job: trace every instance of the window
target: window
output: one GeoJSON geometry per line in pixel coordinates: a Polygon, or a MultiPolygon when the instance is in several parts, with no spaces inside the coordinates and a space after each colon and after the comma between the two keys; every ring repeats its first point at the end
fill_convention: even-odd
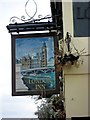
{"type": "Polygon", "coordinates": [[[74,31],[74,36],[77,37],[89,37],[90,35],[90,29],[89,31],[90,27],[90,3],[88,2],[73,2],[73,17],[74,31]]]}

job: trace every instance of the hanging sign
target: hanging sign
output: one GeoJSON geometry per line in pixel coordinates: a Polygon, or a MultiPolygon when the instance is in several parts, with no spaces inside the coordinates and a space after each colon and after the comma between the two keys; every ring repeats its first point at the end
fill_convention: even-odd
{"type": "Polygon", "coordinates": [[[11,35],[12,41],[12,94],[13,96],[22,95],[38,95],[42,94],[43,91],[46,96],[56,93],[59,93],[59,87],[58,74],[56,71],[56,66],[55,53],[55,49],[58,49],[56,33],[54,32],[52,33],[47,33],[29,34],[23,34],[11,35]]]}

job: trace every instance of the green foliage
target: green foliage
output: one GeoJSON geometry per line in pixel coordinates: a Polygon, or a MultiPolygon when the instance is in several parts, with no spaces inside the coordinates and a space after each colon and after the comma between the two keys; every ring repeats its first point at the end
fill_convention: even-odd
{"type": "MultiPolygon", "coordinates": [[[[64,99],[63,94],[59,94],[57,95],[53,95],[49,98],[43,98],[41,99],[41,103],[42,104],[38,105],[37,109],[38,107],[38,111],[34,114],[38,115],[39,120],[40,119],[44,118],[44,120],[52,119],[57,118],[65,118],[66,117],[64,107],[64,99]]],[[[38,99],[37,101],[39,101],[38,99]]]]}

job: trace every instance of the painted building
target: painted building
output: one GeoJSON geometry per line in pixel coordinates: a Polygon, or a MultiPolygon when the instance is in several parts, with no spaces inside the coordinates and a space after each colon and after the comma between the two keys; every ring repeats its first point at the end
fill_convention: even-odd
{"type": "Polygon", "coordinates": [[[21,59],[21,67],[22,69],[26,69],[29,68],[27,69],[31,68],[31,58],[28,54],[28,56],[23,56],[21,59]]]}
{"type": "Polygon", "coordinates": [[[42,47],[41,60],[41,65],[42,67],[46,67],[47,65],[47,47],[45,42],[44,42],[42,47]]]}
{"type": "MultiPolygon", "coordinates": [[[[89,44],[90,30],[89,32],[90,14],[90,5],[88,1],[84,2],[82,2],[82,1],[78,3],[78,1],[76,2],[71,1],[73,0],[65,1],[67,0],[62,0],[63,21],[63,39],[65,39],[67,31],[68,32],[70,33],[72,37],[71,42],[70,44],[72,49],[72,53],[75,54],[76,52],[75,48],[77,48],[78,52],[80,53],[79,62],[78,66],[74,65],[68,66],[63,67],[64,73],[64,86],[65,102],[66,116],[67,118],[76,117],[83,117],[90,116],[90,82],[89,75],[90,77],[89,61],[90,55],[89,44]],[[83,51],[86,51],[82,54],[81,55],[81,51],[85,50],[83,51]]],[[[64,52],[67,52],[66,46],[64,46],[64,52]]]]}
{"type": "Polygon", "coordinates": [[[31,68],[37,68],[41,67],[41,65],[40,54],[38,53],[37,52],[35,56],[33,56],[33,58],[31,60],[31,68]]]}
{"type": "Polygon", "coordinates": [[[41,53],[34,53],[37,54],[33,56],[27,55],[29,56],[23,56],[20,61],[21,61],[21,68],[24,69],[37,68],[42,67],[46,67],[47,65],[47,47],[45,42],[44,42],[41,48],[41,53]]]}

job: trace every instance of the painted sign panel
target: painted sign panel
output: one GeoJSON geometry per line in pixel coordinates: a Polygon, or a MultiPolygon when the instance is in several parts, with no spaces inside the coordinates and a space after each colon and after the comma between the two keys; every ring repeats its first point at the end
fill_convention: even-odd
{"type": "Polygon", "coordinates": [[[13,75],[12,82],[12,94],[15,95],[27,95],[32,94],[30,95],[37,94],[41,94],[42,90],[46,94],[58,93],[59,92],[58,81],[58,76],[56,72],[55,61],[55,48],[58,48],[57,44],[56,33],[44,33],[42,34],[34,34],[12,35],[12,71],[13,69],[12,77],[13,75]]]}
{"type": "Polygon", "coordinates": [[[74,30],[74,36],[77,37],[89,37],[90,35],[90,2],[73,2],[73,16],[74,30]]]}

